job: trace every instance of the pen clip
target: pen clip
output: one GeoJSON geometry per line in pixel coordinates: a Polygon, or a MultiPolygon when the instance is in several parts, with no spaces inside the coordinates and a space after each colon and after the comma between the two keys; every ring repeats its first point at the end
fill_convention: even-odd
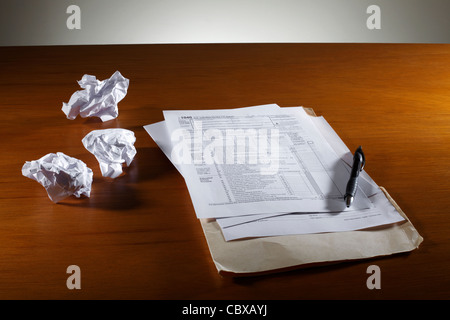
{"type": "Polygon", "coordinates": [[[365,161],[365,156],[362,150],[362,148],[360,145],[355,152],[355,156],[357,153],[360,154],[362,158],[362,162],[361,166],[360,171],[362,171],[365,165],[366,159],[365,161]]]}

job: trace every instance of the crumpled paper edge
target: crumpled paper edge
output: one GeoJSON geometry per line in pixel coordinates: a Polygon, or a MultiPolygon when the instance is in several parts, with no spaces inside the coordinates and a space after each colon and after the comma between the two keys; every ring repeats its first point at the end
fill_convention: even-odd
{"type": "Polygon", "coordinates": [[[57,203],[71,196],[75,196],[75,197],[79,198],[83,195],[90,198],[91,189],[93,178],[93,171],[81,160],[67,155],[61,152],[57,152],[55,153],[49,153],[43,156],[37,160],[27,161],[22,165],[21,171],[23,176],[32,180],[36,182],[44,188],[49,198],[52,202],[57,203]],[[63,186],[59,185],[54,186],[50,185],[49,186],[43,185],[38,181],[37,177],[33,175],[30,177],[26,175],[26,171],[36,162],[42,159],[53,154],[58,157],[62,155],[68,158],[70,158],[78,162],[86,169],[87,175],[86,179],[90,182],[85,186],[79,189],[74,192],[69,192],[63,186]],[[52,198],[49,193],[49,188],[59,188],[66,191],[66,195],[62,197],[58,197],[55,199],[52,198]]]}
{"type": "Polygon", "coordinates": [[[108,129],[104,129],[94,130],[85,135],[82,140],[82,143],[86,150],[90,152],[96,159],[98,163],[103,177],[108,177],[114,179],[121,175],[123,172],[123,166],[125,163],[127,167],[129,167],[137,153],[136,147],[133,145],[136,141],[136,137],[134,132],[130,130],[121,128],[110,128],[108,129]],[[104,133],[111,132],[115,131],[125,133],[132,137],[132,142],[130,148],[131,155],[126,159],[122,162],[113,162],[107,163],[101,158],[96,155],[91,147],[93,146],[88,144],[91,136],[97,137],[104,133]]]}
{"type": "MultiPolygon", "coordinates": [[[[93,77],[96,81],[100,81],[104,82],[112,80],[118,78],[120,83],[125,83],[125,87],[119,87],[121,88],[114,87],[112,91],[120,93],[116,101],[114,101],[115,106],[113,111],[106,114],[98,115],[101,111],[105,110],[103,108],[99,108],[97,112],[90,111],[89,114],[84,114],[80,111],[81,106],[73,113],[73,107],[69,106],[75,102],[73,100],[77,101],[76,98],[82,97],[87,89],[84,88],[73,93],[70,98],[68,103],[64,102],[61,109],[69,120],[74,120],[79,116],[82,118],[92,117],[96,117],[100,118],[102,122],[105,122],[117,118],[119,114],[118,108],[118,104],[127,94],[128,89],[129,85],[129,79],[125,78],[118,70],[109,78],[104,80],[98,80],[95,76],[84,74],[81,80],[77,81],[80,86],[84,78],[89,77],[93,77]]],[[[106,99],[102,98],[102,105],[106,99]]],[[[86,103],[90,102],[89,100],[85,100],[83,99],[86,103]]],[[[111,93],[112,97],[116,94],[111,93]]]]}

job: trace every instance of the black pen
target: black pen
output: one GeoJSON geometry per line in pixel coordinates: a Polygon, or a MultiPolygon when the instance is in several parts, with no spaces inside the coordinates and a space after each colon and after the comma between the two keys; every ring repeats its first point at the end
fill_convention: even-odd
{"type": "Polygon", "coordinates": [[[346,189],[346,193],[344,197],[344,201],[346,202],[347,207],[350,207],[353,201],[356,194],[358,183],[358,178],[360,171],[362,171],[365,165],[365,156],[360,145],[355,152],[353,159],[353,164],[350,177],[346,189]]]}

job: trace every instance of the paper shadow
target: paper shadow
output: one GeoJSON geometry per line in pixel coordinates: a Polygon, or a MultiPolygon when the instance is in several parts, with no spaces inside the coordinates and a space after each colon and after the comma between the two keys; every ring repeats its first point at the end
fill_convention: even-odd
{"type": "Polygon", "coordinates": [[[95,178],[93,184],[95,183],[94,193],[89,202],[90,206],[110,210],[128,210],[140,207],[141,201],[136,186],[128,182],[126,169],[125,173],[115,179],[105,178],[95,178]]]}
{"type": "Polygon", "coordinates": [[[136,187],[127,183],[125,177],[126,173],[122,176],[115,179],[105,178],[94,178],[93,180],[91,194],[89,198],[83,199],[68,200],[60,203],[61,205],[78,207],[95,208],[117,211],[124,211],[133,209],[139,207],[142,203],[138,195],[138,191],[136,187]]]}
{"type": "Polygon", "coordinates": [[[143,148],[136,148],[137,153],[128,171],[130,181],[136,183],[143,181],[158,179],[167,174],[172,174],[179,173],[170,161],[158,147],[145,147],[143,148]]]}
{"type": "Polygon", "coordinates": [[[230,277],[230,281],[237,285],[244,286],[251,286],[258,282],[267,280],[268,279],[277,279],[288,278],[293,276],[298,277],[305,277],[316,276],[323,273],[327,273],[331,271],[336,271],[343,270],[360,265],[370,265],[385,260],[402,260],[407,259],[411,252],[400,252],[393,255],[381,256],[362,259],[332,261],[328,261],[297,266],[290,267],[276,270],[272,270],[265,273],[246,276],[234,277],[230,277]]]}
{"type": "Polygon", "coordinates": [[[137,153],[129,167],[123,166],[123,173],[118,177],[114,179],[94,175],[90,198],[78,199],[71,197],[59,203],[59,204],[67,206],[98,208],[108,210],[120,211],[133,209],[142,205],[142,201],[139,196],[140,188],[139,190],[140,183],[149,180],[159,179],[166,174],[178,174],[178,172],[158,147],[148,147],[144,148],[137,148],[137,153]]]}
{"type": "Polygon", "coordinates": [[[85,119],[83,123],[86,124],[92,124],[103,123],[103,121],[98,117],[89,117],[85,118],[85,119]]]}

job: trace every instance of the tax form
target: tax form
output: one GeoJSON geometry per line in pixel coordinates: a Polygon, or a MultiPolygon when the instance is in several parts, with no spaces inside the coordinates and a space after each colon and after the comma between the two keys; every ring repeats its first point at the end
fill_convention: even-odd
{"type": "MultiPolygon", "coordinates": [[[[359,185],[361,189],[369,198],[373,205],[371,209],[360,210],[351,212],[343,212],[339,214],[331,213],[307,213],[301,214],[295,213],[291,214],[242,216],[240,217],[216,219],[220,227],[225,240],[227,241],[245,238],[301,234],[319,233],[328,232],[340,232],[366,229],[372,227],[397,223],[405,220],[399,213],[379,187],[370,177],[366,171],[361,171],[359,179],[359,185]]],[[[344,143],[323,117],[309,117],[324,138],[329,144],[340,158],[350,167],[352,164],[352,156],[350,151],[344,143]]]]}
{"type": "MultiPolygon", "coordinates": [[[[350,211],[292,213],[299,211],[284,212],[278,211],[270,213],[248,215],[245,211],[231,217],[211,219],[199,219],[203,229],[214,262],[219,272],[235,274],[249,274],[313,263],[365,258],[414,250],[423,240],[386,191],[375,183],[366,172],[362,171],[359,178],[359,188],[356,197],[367,196],[371,207],[350,211]],[[377,226],[387,226],[375,230],[367,231],[358,231],[377,226]],[[236,260],[236,253],[240,258],[236,260]]],[[[313,126],[319,140],[327,142],[326,148],[331,148],[336,156],[346,165],[348,174],[344,181],[347,181],[353,157],[348,148],[323,117],[312,117],[307,115],[310,122],[305,123],[313,126]]],[[[180,140],[180,136],[172,136],[167,129],[167,120],[144,126],[144,128],[185,179],[186,164],[173,160],[177,153],[172,151],[177,144],[179,148],[174,151],[183,150],[180,140]]],[[[258,109],[277,114],[279,110],[299,109],[301,115],[304,108],[280,108],[276,105],[244,108],[256,115],[258,109]]],[[[287,158],[278,157],[280,167],[284,166],[287,158]]],[[[270,160],[259,164],[270,168],[270,160]]],[[[196,148],[192,146],[184,150],[189,152],[196,148]]],[[[272,168],[277,168],[275,159],[272,163],[272,168]]],[[[206,144],[213,140],[207,135],[206,144]]],[[[268,160],[274,159],[267,151],[268,160]]],[[[194,190],[189,189],[191,196],[194,190]]],[[[199,168],[204,168],[200,162],[199,168]]]]}
{"type": "MultiPolygon", "coordinates": [[[[350,208],[346,208],[343,198],[350,169],[325,140],[309,117],[302,108],[281,108],[276,105],[266,105],[246,108],[219,110],[194,110],[164,111],[166,133],[170,138],[170,143],[166,143],[167,148],[166,153],[182,174],[185,179],[198,218],[216,218],[266,214],[273,215],[296,212],[335,212],[352,211],[372,208],[373,204],[362,190],[358,190],[358,195],[350,208]]],[[[146,130],[150,133],[152,127],[146,126],[146,130]]]]}

